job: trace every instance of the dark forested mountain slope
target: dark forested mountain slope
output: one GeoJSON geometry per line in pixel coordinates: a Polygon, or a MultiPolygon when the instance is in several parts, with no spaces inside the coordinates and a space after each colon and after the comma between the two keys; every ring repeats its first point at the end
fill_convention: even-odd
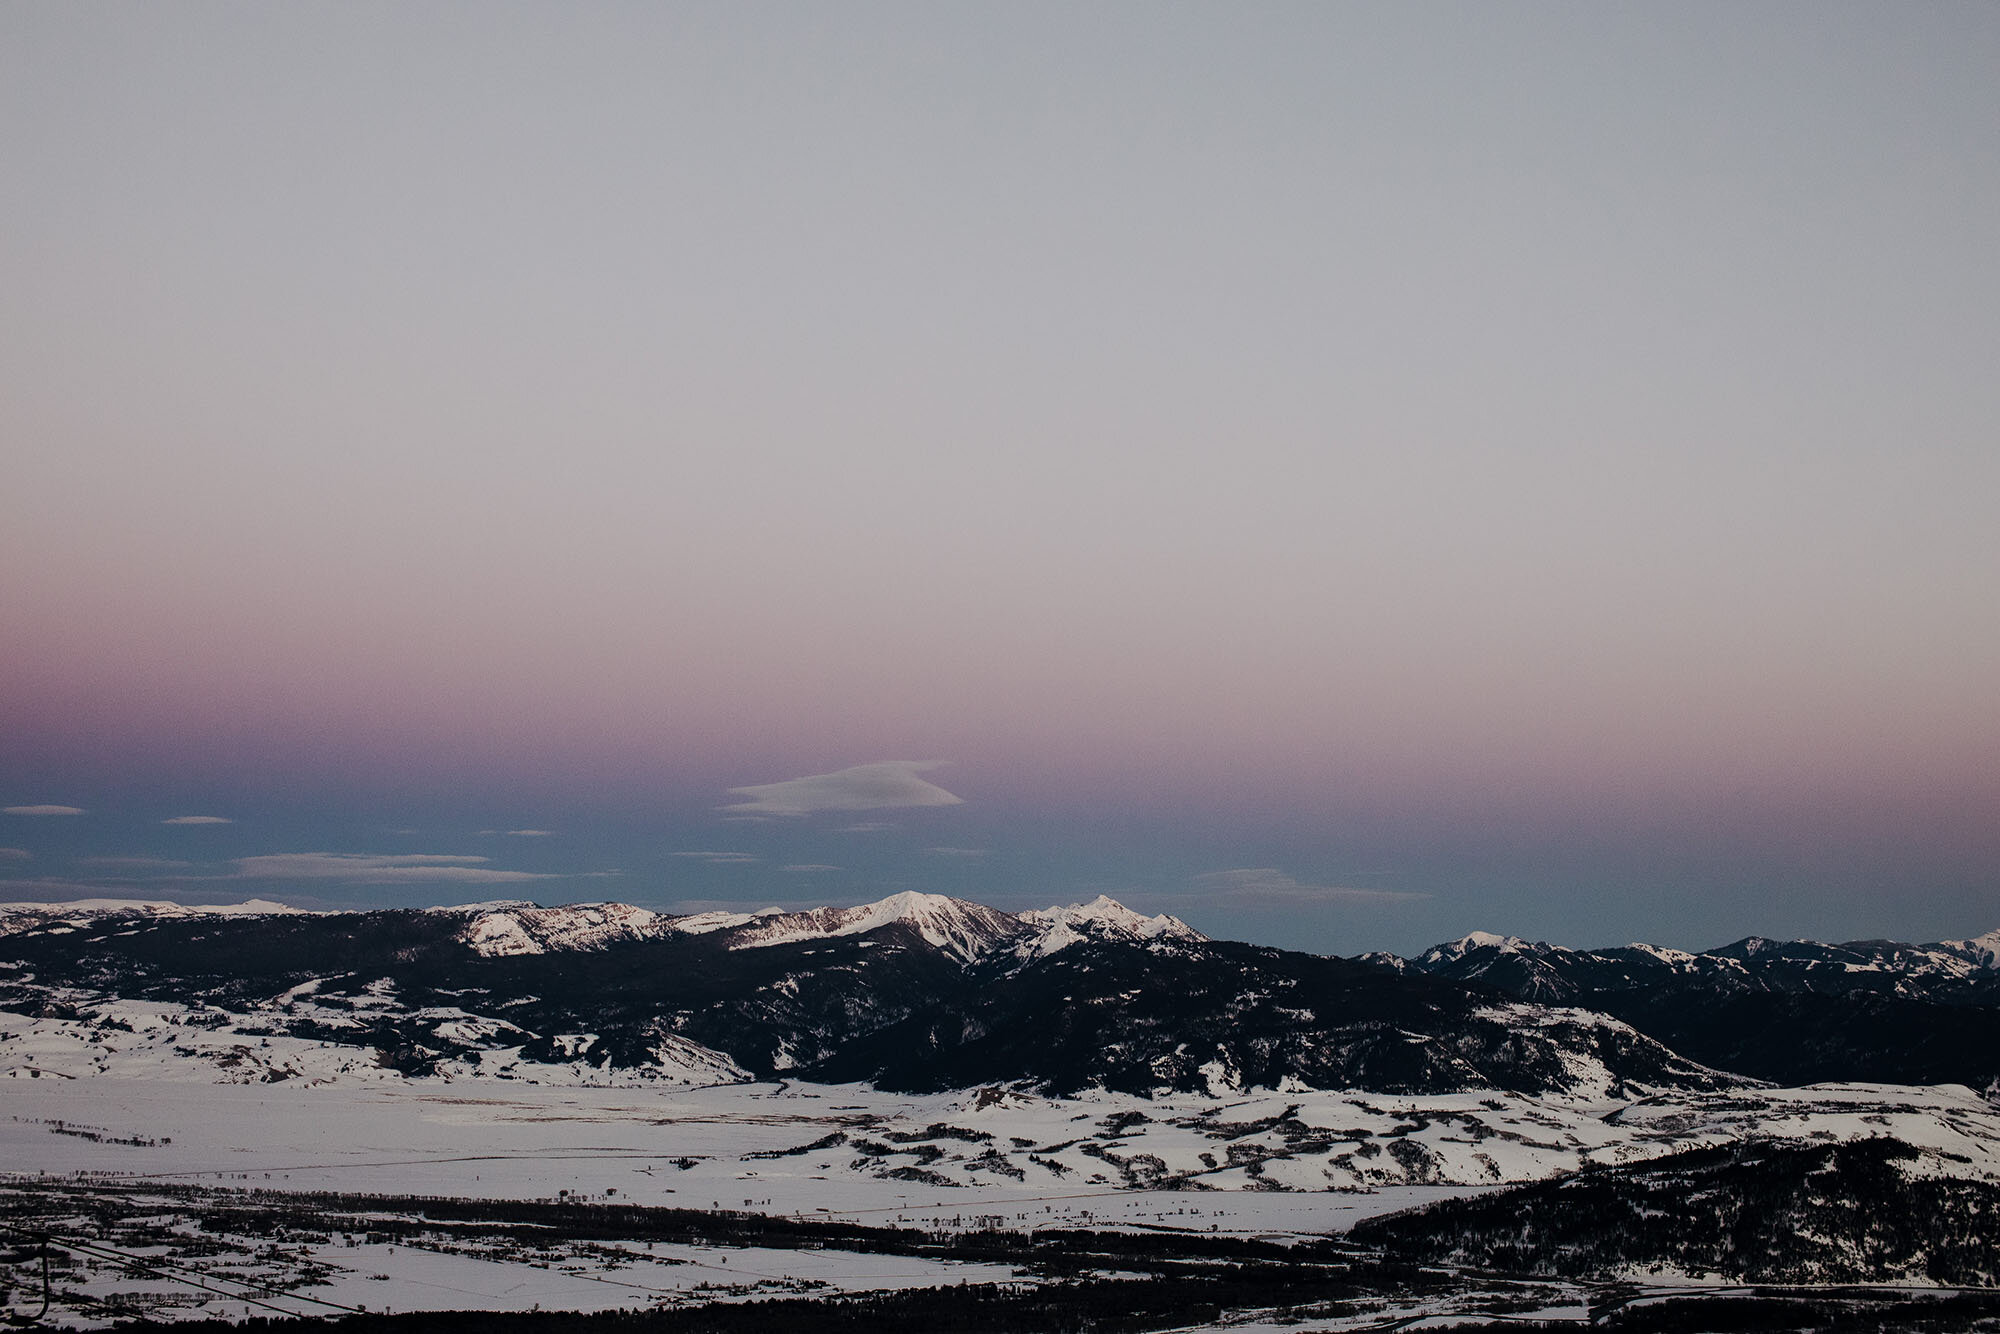
{"type": "Polygon", "coordinates": [[[1249,1086],[1433,1091],[1497,1088],[1529,1093],[1638,1085],[1710,1088],[1726,1082],[1624,1027],[1587,1013],[1554,1012],[1532,1005],[1495,1006],[1487,996],[1425,978],[1402,978],[1356,963],[1234,943],[1204,942],[1167,951],[1108,944],[1064,952],[1028,968],[986,969],[907,1018],[856,1041],[811,1073],[832,1080],[867,1078],[895,1087],[936,1089],[994,1080],[1028,1079],[1065,1092],[1093,1085],[1134,1092],[1163,1088],[1221,1091],[1249,1086]]]}
{"type": "Polygon", "coordinates": [[[1358,962],[1206,940],[1169,918],[1142,918],[1108,902],[1019,917],[935,896],[901,896],[875,905],[805,914],[671,920],[606,904],[571,911],[522,908],[235,917],[76,914],[24,922],[1,940],[0,1003],[18,1009],[124,996],[218,1007],[263,1031],[356,1045],[408,1074],[425,1075],[495,1050],[527,1063],[584,1059],[608,1067],[644,1068],[713,1057],[705,1067],[923,1091],[1021,1080],[1052,1091],[1230,1090],[1250,1086],[1433,1092],[1491,1088],[1529,1093],[1717,1086],[1730,1078],[1686,1061],[1613,1019],[1515,1001],[1437,977],[1399,974],[1358,962]]]}
{"type": "Polygon", "coordinates": [[[1109,900],[1019,915],[937,895],[899,894],[873,904],[794,913],[663,915],[627,905],[477,905],[461,909],[221,915],[136,906],[0,911],[0,1004],[19,1011],[117,996],[214,1007],[247,1030],[350,1045],[407,1074],[582,1061],[602,1069],[679,1070],[688,1078],[789,1076],[923,1091],[1018,1080],[1061,1093],[1095,1086],[1129,1092],[1299,1087],[1431,1092],[1492,1088],[1528,1093],[1712,1086],[1737,1075],[1789,1084],[1834,1080],[1988,1085],[2000,1078],[2000,983],[1994,938],[1930,945],[1747,941],[1699,954],[1641,946],[1585,952],[1478,933],[1406,961],[1383,955],[1344,960],[1206,939],[1171,917],[1144,917],[1109,900]]]}
{"type": "Polygon", "coordinates": [[[1867,940],[1836,945],[1751,938],[1698,954],[1642,946],[1583,951],[1478,932],[1395,966],[1548,1003],[1580,1006],[1617,1017],[1695,1062],[1787,1085],[1836,1080],[1899,1083],[1961,1083],[1983,1088],[2000,1079],[2000,974],[1993,965],[2000,932],[1973,940],[1920,945],[1867,940]]]}

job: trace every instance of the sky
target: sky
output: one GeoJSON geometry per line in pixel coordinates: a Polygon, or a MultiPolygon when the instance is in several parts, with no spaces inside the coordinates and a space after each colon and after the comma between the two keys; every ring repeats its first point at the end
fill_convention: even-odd
{"type": "Polygon", "coordinates": [[[1415,949],[1480,928],[1573,944],[1715,945],[1747,935],[1953,939],[2000,927],[2000,27],[2000,7],[1972,4],[1189,4],[17,3],[0,20],[0,898],[151,897],[377,907],[505,898],[692,906],[849,903],[920,888],[1019,909],[1107,894],[1217,934],[1333,953],[1415,949]]]}

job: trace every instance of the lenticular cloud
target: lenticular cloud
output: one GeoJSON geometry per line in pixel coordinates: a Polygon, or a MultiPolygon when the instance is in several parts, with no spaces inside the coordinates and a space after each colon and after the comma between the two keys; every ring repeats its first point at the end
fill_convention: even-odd
{"type": "Polygon", "coordinates": [[[885,761],[775,783],[734,788],[729,791],[748,800],[720,808],[727,811],[771,815],[799,816],[822,811],[859,811],[963,804],[961,798],[917,776],[921,772],[942,766],[943,761],[885,761]]]}

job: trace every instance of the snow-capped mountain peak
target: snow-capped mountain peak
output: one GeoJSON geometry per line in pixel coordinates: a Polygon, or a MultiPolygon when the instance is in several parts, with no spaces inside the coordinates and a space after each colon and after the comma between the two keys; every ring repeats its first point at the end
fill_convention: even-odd
{"type": "Polygon", "coordinates": [[[812,939],[861,935],[898,923],[913,927],[923,940],[966,964],[1009,949],[1020,959],[1041,957],[1084,940],[1139,942],[1206,939],[1178,919],[1168,915],[1145,916],[1102,894],[1091,902],[1011,914],[979,904],[938,894],[904,891],[875,902],[847,908],[823,908],[768,916],[751,923],[731,924],[729,947],[735,949],[762,947],[812,939]]]}
{"type": "Polygon", "coordinates": [[[1519,937],[1500,935],[1477,929],[1456,940],[1434,946],[1419,958],[1420,964],[1433,965],[1459,960],[1477,950],[1491,948],[1503,954],[1542,952],[1544,948],[1519,937]]]}
{"type": "Polygon", "coordinates": [[[937,894],[903,891],[872,903],[845,908],[822,908],[776,915],[733,929],[730,949],[764,947],[815,939],[861,935],[901,922],[914,928],[925,942],[967,962],[985,955],[1021,934],[1022,924],[1012,916],[981,904],[937,894]]]}
{"type": "Polygon", "coordinates": [[[2000,928],[1971,939],[1941,942],[1937,948],[1967,960],[1982,968],[2000,969],[2000,928]]]}
{"type": "Polygon", "coordinates": [[[1017,949],[1023,957],[1042,957],[1087,939],[1113,939],[1129,941],[1147,941],[1164,939],[1205,940],[1203,936],[1172,915],[1145,916],[1102,894],[1090,902],[1023,912],[1017,916],[1036,933],[1017,949]]]}
{"type": "Polygon", "coordinates": [[[1139,942],[1206,939],[1170,915],[1146,916],[1102,895],[1091,902],[1013,915],[981,904],[934,893],[904,891],[867,904],[793,911],[769,908],[756,912],[715,911],[672,917],[629,905],[610,903],[544,907],[513,901],[436,910],[466,917],[458,937],[476,953],[493,958],[603,948],[613,944],[674,935],[718,935],[732,951],[820,939],[861,936],[896,924],[907,926],[929,945],[967,964],[1010,950],[1022,959],[1044,956],[1083,940],[1139,942]]]}

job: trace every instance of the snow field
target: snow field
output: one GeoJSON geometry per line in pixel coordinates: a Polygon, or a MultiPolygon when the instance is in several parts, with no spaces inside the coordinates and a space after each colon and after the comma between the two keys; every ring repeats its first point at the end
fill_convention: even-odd
{"type": "Polygon", "coordinates": [[[741,1209],[865,1222],[962,1220],[953,1226],[1137,1226],[1323,1232],[1433,1196],[1543,1179],[1591,1165],[1641,1161],[1696,1146],[1756,1138],[1818,1142],[1889,1135],[1921,1149],[1911,1171],[2000,1181],[2000,1110],[1962,1087],[1838,1086],[1693,1095],[1618,1104],[1471,1094],[1408,1098],[1355,1093],[1263,1094],[1237,1099],[1044,1098],[1001,1089],[906,1098],[860,1086],[745,1084],[690,1089],[561,1087],[489,1079],[407,1080],[379,1071],[330,1083],[204,1083],[101,1075],[5,1079],[0,1113],[0,1160],[18,1173],[370,1193],[525,1199],[583,1198],[678,1207],[741,1209]]]}

